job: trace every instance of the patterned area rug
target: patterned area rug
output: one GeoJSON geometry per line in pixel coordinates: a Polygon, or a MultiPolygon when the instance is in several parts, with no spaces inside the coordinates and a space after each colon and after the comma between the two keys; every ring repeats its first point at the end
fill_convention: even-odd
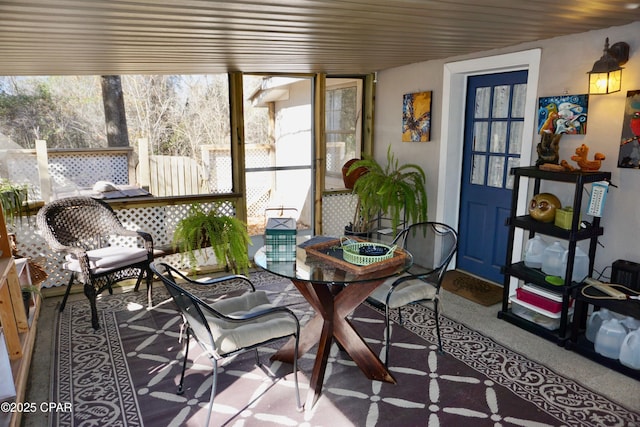
{"type": "MultiPolygon", "coordinates": [[[[213,424],[225,426],[263,426],[272,425],[301,426],[411,426],[415,425],[446,426],[469,424],[476,426],[516,425],[523,426],[640,426],[640,416],[527,358],[446,317],[442,319],[445,356],[435,353],[434,323],[430,309],[418,306],[405,313],[406,328],[394,326],[390,368],[397,381],[395,385],[368,380],[348,357],[334,345],[330,357],[322,395],[314,407],[304,412],[296,412],[291,365],[269,362],[269,357],[282,342],[261,350],[262,369],[255,366],[252,353],[228,361],[221,370],[213,413],[213,424]]],[[[56,332],[53,402],[73,402],[73,413],[59,413],[51,418],[51,426],[200,426],[204,422],[211,383],[211,363],[204,357],[198,357],[198,347],[193,345],[190,354],[184,394],[176,395],[184,347],[179,343],[180,319],[169,300],[149,311],[145,309],[145,293],[141,292],[102,296],[99,301],[101,330],[92,331],[88,303],[84,300],[71,302],[59,316],[56,332]]],[[[291,283],[264,272],[251,274],[257,288],[266,290],[274,303],[290,306],[304,323],[313,314],[291,283]]],[[[383,316],[377,309],[362,305],[350,320],[375,352],[382,353],[383,316]]],[[[304,401],[314,355],[309,353],[301,359],[299,377],[304,401]]],[[[157,285],[154,290],[156,304],[166,295],[157,285]]],[[[232,292],[234,285],[217,292],[232,292]]],[[[214,295],[200,294],[213,300],[214,295]]]]}

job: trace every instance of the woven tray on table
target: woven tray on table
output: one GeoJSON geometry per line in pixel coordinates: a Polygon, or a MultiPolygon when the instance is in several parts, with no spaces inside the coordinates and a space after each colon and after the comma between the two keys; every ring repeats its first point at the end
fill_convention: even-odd
{"type": "Polygon", "coordinates": [[[343,252],[343,259],[349,263],[364,266],[379,262],[385,261],[390,259],[393,257],[396,246],[391,247],[387,245],[379,243],[367,242],[366,241],[360,242],[354,241],[353,239],[341,240],[341,245],[343,252]],[[385,249],[388,251],[381,255],[367,255],[361,253],[361,248],[372,247],[376,249],[385,249]]]}
{"type": "MultiPolygon", "coordinates": [[[[340,238],[320,243],[306,246],[305,249],[308,255],[315,256],[344,270],[359,274],[363,274],[396,266],[405,263],[406,253],[403,249],[397,248],[386,255],[370,257],[367,261],[363,258],[357,260],[354,255],[352,258],[348,253],[346,257],[340,238]],[[366,263],[366,265],[359,265],[348,261],[347,259],[355,260],[361,262],[366,263]]],[[[356,246],[367,245],[379,245],[351,237],[350,239],[356,241],[351,249],[357,253],[356,246]]],[[[357,257],[366,257],[358,253],[357,257]]]]}

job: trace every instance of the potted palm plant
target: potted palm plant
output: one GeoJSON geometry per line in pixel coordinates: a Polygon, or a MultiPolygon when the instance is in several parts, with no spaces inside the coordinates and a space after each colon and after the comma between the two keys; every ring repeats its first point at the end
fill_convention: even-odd
{"type": "Polygon", "coordinates": [[[404,220],[413,223],[426,221],[428,202],[425,186],[426,176],[422,168],[416,164],[400,164],[388,146],[387,155],[387,164],[383,167],[373,158],[366,156],[361,160],[352,163],[347,172],[347,176],[360,168],[365,168],[367,172],[360,175],[353,185],[353,192],[357,197],[357,204],[353,222],[344,230],[359,233],[369,233],[379,215],[390,219],[392,228],[395,232],[404,220]]]}
{"type": "Polygon", "coordinates": [[[247,247],[251,243],[246,224],[236,217],[224,215],[219,215],[217,207],[208,212],[204,211],[200,205],[192,205],[189,215],[178,222],[173,237],[173,246],[180,252],[186,255],[192,268],[197,265],[196,253],[204,248],[211,247],[218,262],[224,265],[226,269],[230,270],[236,273],[247,273],[250,265],[247,247]]]}

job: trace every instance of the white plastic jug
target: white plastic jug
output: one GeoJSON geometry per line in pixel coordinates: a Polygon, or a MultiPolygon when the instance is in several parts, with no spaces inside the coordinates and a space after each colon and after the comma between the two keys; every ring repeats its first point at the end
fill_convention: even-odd
{"type": "Polygon", "coordinates": [[[543,259],[544,250],[548,247],[548,243],[543,240],[540,236],[536,234],[533,238],[528,241],[525,249],[524,258],[524,263],[526,267],[533,268],[541,268],[543,259]]]}
{"type": "Polygon", "coordinates": [[[640,328],[627,334],[621,346],[619,358],[621,364],[622,364],[633,369],[640,369],[640,328]]]}
{"type": "MultiPolygon", "coordinates": [[[[577,282],[582,282],[588,274],[589,259],[587,254],[582,250],[578,247],[576,247],[574,259],[574,263],[572,275],[572,281],[577,282]]],[[[562,268],[560,276],[564,279],[566,275],[566,271],[568,256],[568,250],[565,250],[562,257],[562,268]]]]}
{"type": "Polygon", "coordinates": [[[601,308],[601,309],[592,313],[589,317],[587,322],[586,333],[586,337],[590,342],[594,343],[597,334],[604,320],[608,320],[612,318],[611,312],[605,308],[601,308]]]}
{"type": "Polygon", "coordinates": [[[615,318],[603,321],[603,322],[596,336],[595,343],[595,351],[603,356],[614,359],[618,359],[622,345],[627,333],[619,319],[615,318]]]}
{"type": "Polygon", "coordinates": [[[640,329],[640,319],[637,319],[631,316],[625,316],[621,321],[621,322],[628,332],[631,332],[635,330],[640,329]]]}
{"type": "Polygon", "coordinates": [[[550,245],[544,250],[543,255],[542,270],[545,274],[553,276],[560,276],[564,275],[564,270],[562,261],[565,249],[558,240],[550,245]]]}

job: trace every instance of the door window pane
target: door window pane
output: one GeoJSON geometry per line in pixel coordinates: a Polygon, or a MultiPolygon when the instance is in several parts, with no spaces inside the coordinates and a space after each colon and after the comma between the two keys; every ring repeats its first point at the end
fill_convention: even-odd
{"type": "Polygon", "coordinates": [[[503,184],[505,158],[501,156],[490,156],[489,165],[487,185],[492,187],[496,187],[500,188],[503,184]]]}
{"type": "Polygon", "coordinates": [[[490,87],[481,87],[476,89],[476,98],[475,111],[474,118],[489,118],[489,112],[491,89],[490,87]]]}
{"type": "Polygon", "coordinates": [[[526,84],[518,84],[513,86],[512,108],[511,118],[523,118],[524,116],[525,105],[526,93],[526,84]]]}
{"type": "Polygon", "coordinates": [[[361,157],[361,138],[362,102],[362,79],[327,78],[325,113],[326,157],[325,184],[325,190],[340,190],[345,188],[342,176],[342,167],[348,160],[361,157]]]}
{"type": "Polygon", "coordinates": [[[486,165],[486,157],[483,155],[473,155],[473,161],[471,179],[471,184],[484,185],[484,181],[486,165]]]}
{"type": "Polygon", "coordinates": [[[510,125],[509,150],[509,154],[521,154],[523,127],[524,122],[520,121],[517,122],[513,121],[510,125]]]}
{"type": "Polygon", "coordinates": [[[490,151],[494,153],[505,153],[506,151],[507,121],[493,121],[491,128],[491,142],[490,151]]]}
{"type": "Polygon", "coordinates": [[[505,187],[508,189],[513,189],[514,179],[515,177],[510,172],[512,168],[517,167],[520,165],[520,158],[513,157],[509,157],[507,163],[507,179],[505,187]]]}
{"type": "Polygon", "coordinates": [[[492,114],[493,118],[507,118],[509,112],[510,90],[510,86],[508,85],[494,87],[494,92],[493,107],[492,114]]]}
{"type": "Polygon", "coordinates": [[[487,147],[488,133],[488,122],[475,122],[474,127],[473,151],[486,151],[487,147]]]}

